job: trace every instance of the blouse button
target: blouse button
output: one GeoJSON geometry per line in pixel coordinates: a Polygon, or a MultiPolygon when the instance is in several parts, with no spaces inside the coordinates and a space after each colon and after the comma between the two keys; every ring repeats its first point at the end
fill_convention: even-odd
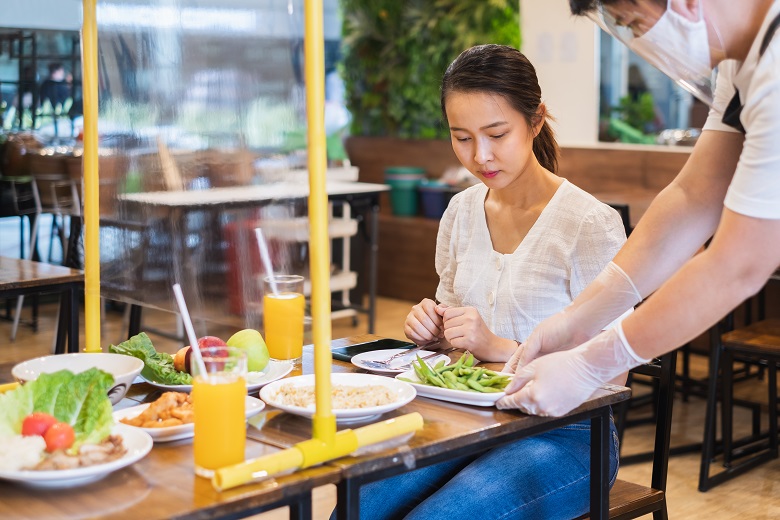
{"type": "Polygon", "coordinates": [[[491,291],[488,296],[488,302],[491,306],[494,303],[495,299],[495,293],[491,291]]]}
{"type": "Polygon", "coordinates": [[[497,270],[501,270],[502,266],[502,262],[501,258],[497,258],[495,263],[497,270]]]}

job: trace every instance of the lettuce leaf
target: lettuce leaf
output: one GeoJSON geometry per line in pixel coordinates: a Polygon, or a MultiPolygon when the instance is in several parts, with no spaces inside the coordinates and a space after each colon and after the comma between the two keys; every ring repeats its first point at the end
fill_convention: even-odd
{"type": "Polygon", "coordinates": [[[128,355],[141,359],[144,363],[144,368],[140,373],[145,379],[162,384],[173,385],[192,385],[192,376],[188,373],[179,371],[174,368],[173,357],[169,354],[156,351],[149,337],[143,332],[117,345],[109,345],[109,352],[114,353],[128,355]]]}
{"type": "Polygon", "coordinates": [[[113,384],[113,376],[96,368],[92,368],[78,374],[65,370],[47,374],[42,374],[36,379],[14,390],[0,395],[0,437],[19,434],[25,417],[34,412],[44,412],[54,416],[57,420],[72,425],[76,439],[72,449],[77,449],[82,443],[99,443],[108,436],[113,425],[112,408],[107,392],[113,384]]]}
{"type": "Polygon", "coordinates": [[[21,430],[23,419],[33,411],[33,389],[30,382],[13,390],[4,393],[0,393],[0,439],[19,434],[21,430]]]}

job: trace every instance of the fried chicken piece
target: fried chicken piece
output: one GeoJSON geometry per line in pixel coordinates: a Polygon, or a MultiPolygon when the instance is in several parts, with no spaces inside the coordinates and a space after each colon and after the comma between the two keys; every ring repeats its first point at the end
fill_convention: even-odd
{"type": "Polygon", "coordinates": [[[194,414],[191,399],[188,394],[180,392],[165,392],[145,410],[135,418],[121,419],[121,422],[134,426],[148,428],[175,426],[194,422],[194,414]]]}

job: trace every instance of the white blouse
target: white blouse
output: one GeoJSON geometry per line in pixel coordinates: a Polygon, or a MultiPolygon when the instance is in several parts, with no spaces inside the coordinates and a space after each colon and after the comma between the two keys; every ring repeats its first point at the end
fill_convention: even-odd
{"type": "Polygon", "coordinates": [[[594,279],[614,256],[626,240],[623,224],[617,212],[574,185],[564,180],[516,250],[510,254],[497,253],[493,248],[483,207],[489,189],[483,183],[473,186],[454,196],[441,220],[438,234],[435,264],[440,280],[436,295],[439,301],[450,306],[471,306],[476,308],[490,330],[498,336],[523,342],[539,322],[564,308],[594,279]]]}

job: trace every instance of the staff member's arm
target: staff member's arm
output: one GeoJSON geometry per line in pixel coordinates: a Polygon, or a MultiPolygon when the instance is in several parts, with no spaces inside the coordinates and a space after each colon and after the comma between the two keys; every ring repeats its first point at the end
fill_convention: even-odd
{"type": "Polygon", "coordinates": [[[566,309],[541,323],[510,359],[503,370],[513,371],[526,365],[539,356],[552,352],[569,349],[590,339],[656,289],[694,255],[713,233],[721,216],[725,194],[734,173],[744,140],[741,134],[730,132],[704,131],[687,162],[674,181],[658,195],[614,260],[566,309]]]}
{"type": "Polygon", "coordinates": [[[706,251],[692,259],[666,283],[643,305],[620,325],[602,333],[579,347],[542,357],[519,371],[506,396],[497,403],[499,408],[517,408],[539,415],[563,415],[587,399],[600,385],[631,367],[675,348],[692,339],[744,300],[759,291],[768,278],[780,263],[780,219],[762,219],[745,216],[726,209],[712,244],[706,251]],[[560,381],[567,381],[564,392],[560,385],[560,381]]]}

